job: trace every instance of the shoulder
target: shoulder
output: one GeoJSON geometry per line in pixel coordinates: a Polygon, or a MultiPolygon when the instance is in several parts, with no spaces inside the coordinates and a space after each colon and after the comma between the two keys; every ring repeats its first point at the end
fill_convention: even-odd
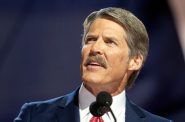
{"type": "Polygon", "coordinates": [[[71,93],[66,95],[51,99],[43,101],[39,101],[35,102],[25,103],[21,108],[19,115],[15,118],[14,122],[29,122],[30,119],[36,118],[40,118],[42,116],[46,116],[48,118],[52,118],[52,117],[56,111],[57,111],[59,107],[63,107],[70,103],[73,100],[74,94],[75,93],[77,92],[73,92],[71,93]]]}
{"type": "Polygon", "coordinates": [[[53,98],[48,100],[42,101],[38,101],[34,102],[26,103],[22,106],[22,109],[29,109],[34,110],[38,109],[38,111],[41,110],[50,109],[48,108],[53,108],[58,105],[61,104],[63,103],[61,102],[66,102],[64,100],[65,96],[59,96],[61,97],[53,98]]]}
{"type": "Polygon", "coordinates": [[[172,122],[172,121],[166,118],[153,114],[152,113],[147,111],[142,108],[138,108],[145,113],[147,121],[148,120],[158,120],[160,122],[172,122]]]}
{"type": "Polygon", "coordinates": [[[132,108],[132,110],[133,108],[136,113],[141,115],[141,117],[143,117],[146,121],[159,122],[172,122],[172,121],[163,117],[153,114],[150,112],[142,108],[131,102],[130,103],[130,104],[132,108]]]}
{"type": "Polygon", "coordinates": [[[49,111],[54,110],[59,102],[60,100],[61,102],[64,97],[62,97],[64,96],[60,97],[44,101],[40,101],[34,102],[26,103],[22,106],[18,116],[15,118],[14,122],[27,122],[31,121],[32,117],[32,116],[39,115],[41,113],[49,113],[49,111]]]}
{"type": "Polygon", "coordinates": [[[48,109],[55,108],[56,106],[60,106],[62,107],[67,105],[74,100],[74,98],[78,92],[77,90],[74,91],[68,94],[58,97],[43,101],[39,101],[27,103],[26,102],[23,106],[23,108],[31,108],[32,110],[35,109],[43,110],[48,109]]]}

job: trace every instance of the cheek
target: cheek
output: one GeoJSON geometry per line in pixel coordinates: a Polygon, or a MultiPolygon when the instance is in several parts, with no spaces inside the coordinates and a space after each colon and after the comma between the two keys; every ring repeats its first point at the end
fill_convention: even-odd
{"type": "Polygon", "coordinates": [[[88,56],[89,52],[87,48],[82,48],[81,53],[81,64],[85,61],[88,56]]]}
{"type": "Polygon", "coordinates": [[[110,60],[110,64],[109,65],[111,66],[113,70],[119,70],[117,69],[121,70],[119,69],[125,70],[126,67],[127,69],[127,63],[128,65],[127,61],[128,63],[128,56],[127,55],[123,53],[118,53],[120,54],[115,55],[114,54],[110,60]]]}
{"type": "Polygon", "coordinates": [[[81,58],[80,69],[80,73],[82,77],[83,74],[83,65],[85,61],[85,57],[84,50],[82,47],[81,54],[81,58]]]}

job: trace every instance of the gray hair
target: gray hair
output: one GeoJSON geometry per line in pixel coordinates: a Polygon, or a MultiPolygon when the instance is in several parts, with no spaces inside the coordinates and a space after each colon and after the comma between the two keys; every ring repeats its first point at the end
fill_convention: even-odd
{"type": "MultiPolygon", "coordinates": [[[[135,56],[142,55],[143,57],[143,65],[145,61],[148,54],[149,44],[149,40],[147,32],[145,27],[143,23],[134,15],[130,12],[126,10],[121,8],[109,7],[108,8],[100,9],[102,10],[92,12],[85,20],[83,24],[84,30],[82,45],[84,45],[84,39],[89,30],[90,27],[93,22],[96,18],[107,18],[107,17],[121,25],[124,28],[126,32],[126,41],[129,48],[129,57],[130,59],[135,56]]],[[[140,69],[138,70],[133,72],[127,82],[126,87],[127,88],[131,87],[138,75],[140,71],[140,69]]]]}

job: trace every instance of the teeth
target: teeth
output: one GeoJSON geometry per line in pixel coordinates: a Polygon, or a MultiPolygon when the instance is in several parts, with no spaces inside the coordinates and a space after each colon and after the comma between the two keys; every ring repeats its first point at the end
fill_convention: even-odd
{"type": "Polygon", "coordinates": [[[91,62],[90,65],[93,65],[100,66],[100,64],[95,62],[91,62]]]}

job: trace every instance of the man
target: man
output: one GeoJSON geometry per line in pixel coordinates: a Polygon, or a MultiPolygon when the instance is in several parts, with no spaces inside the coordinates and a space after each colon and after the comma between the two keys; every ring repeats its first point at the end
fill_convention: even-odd
{"type": "MultiPolygon", "coordinates": [[[[124,10],[120,8],[116,8],[108,7],[94,12],[89,15],[84,22],[84,31],[82,43],[82,61],[80,67],[81,73],[81,77],[83,82],[80,88],[71,93],[67,95],[56,98],[46,101],[27,103],[23,106],[19,115],[15,120],[15,122],[93,122],[94,117],[89,111],[89,107],[91,103],[95,101],[98,93],[105,91],[111,94],[113,98],[113,102],[111,108],[117,118],[117,122],[138,122],[142,121],[149,122],[170,122],[170,120],[154,115],[148,112],[137,106],[128,100],[126,96],[126,91],[133,83],[145,61],[147,56],[148,50],[149,45],[147,32],[144,26],[141,21],[128,11],[124,10]]],[[[99,117],[97,121],[102,122],[113,122],[114,120],[110,112],[106,112],[102,117],[99,117]]]]}

